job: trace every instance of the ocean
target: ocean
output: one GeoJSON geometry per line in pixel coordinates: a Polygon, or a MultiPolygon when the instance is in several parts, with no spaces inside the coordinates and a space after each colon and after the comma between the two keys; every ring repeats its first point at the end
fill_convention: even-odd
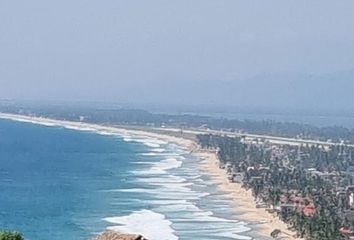
{"type": "Polygon", "coordinates": [[[233,239],[262,239],[254,236],[253,226],[245,222],[239,221],[232,209],[232,200],[225,194],[218,191],[217,187],[199,167],[199,159],[189,154],[188,150],[174,144],[151,138],[132,136],[121,136],[108,133],[70,129],[58,126],[49,126],[5,120],[0,120],[0,228],[21,231],[27,240],[80,240],[88,239],[107,229],[142,234],[150,240],[233,239]]]}

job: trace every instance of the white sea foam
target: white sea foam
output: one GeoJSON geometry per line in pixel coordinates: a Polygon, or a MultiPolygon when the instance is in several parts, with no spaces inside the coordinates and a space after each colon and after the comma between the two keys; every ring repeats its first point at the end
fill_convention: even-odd
{"type": "Polygon", "coordinates": [[[199,208],[194,205],[189,203],[190,204],[182,203],[183,204],[177,203],[171,203],[173,204],[166,205],[162,205],[158,207],[158,210],[164,212],[176,212],[180,215],[182,214],[182,210],[183,211],[187,212],[187,214],[189,217],[191,212],[201,211],[199,208]]]}
{"type": "Polygon", "coordinates": [[[43,119],[39,120],[33,120],[22,118],[17,118],[13,117],[12,119],[11,117],[6,119],[10,119],[14,121],[26,123],[30,123],[38,125],[46,126],[50,127],[61,126],[63,125],[59,124],[53,122],[47,121],[43,119]]]}
{"type": "Polygon", "coordinates": [[[155,156],[159,155],[156,153],[150,152],[148,153],[143,153],[140,155],[145,156],[155,156]]]}
{"type": "MultiPolygon", "coordinates": [[[[220,233],[219,233],[216,235],[221,237],[235,239],[242,240],[252,240],[253,238],[247,236],[243,236],[235,233],[226,231],[223,229],[221,229],[220,233]]],[[[242,229],[237,231],[244,232],[249,231],[249,229],[245,228],[240,228],[242,229]]]]}
{"type": "Polygon", "coordinates": [[[152,152],[156,152],[161,153],[166,151],[166,149],[162,148],[155,148],[151,149],[152,152]]]}
{"type": "Polygon", "coordinates": [[[123,140],[127,142],[136,142],[141,143],[149,147],[154,148],[159,148],[162,146],[160,145],[164,145],[168,144],[168,142],[161,140],[153,138],[147,138],[149,137],[143,138],[136,138],[129,136],[123,136],[123,140]]]}
{"type": "Polygon", "coordinates": [[[135,141],[129,136],[123,136],[123,141],[128,142],[130,142],[135,141]]]}
{"type": "Polygon", "coordinates": [[[144,170],[132,171],[133,174],[142,175],[151,175],[164,174],[168,173],[165,171],[172,169],[181,167],[182,163],[182,161],[178,160],[175,158],[169,158],[158,162],[154,163],[152,167],[150,169],[146,170],[144,170]]]}
{"type": "Polygon", "coordinates": [[[136,162],[132,162],[132,164],[150,165],[154,164],[156,162],[148,161],[134,161],[136,162]]]}
{"type": "Polygon", "coordinates": [[[184,159],[179,155],[189,153],[170,143],[167,149],[167,142],[143,136],[129,135],[102,127],[94,127],[84,124],[76,124],[74,125],[63,123],[48,122],[44,120],[32,121],[24,119],[23,122],[29,122],[49,126],[61,126],[69,129],[94,132],[103,135],[118,135],[122,136],[124,141],[129,142],[138,142],[150,147],[149,152],[140,154],[143,156],[163,156],[170,157],[159,162],[145,161],[136,161],[135,164],[145,164],[149,166],[141,166],[148,169],[142,171],[136,170],[136,183],[143,183],[136,188],[128,189],[103,190],[109,192],[137,192],[149,195],[149,199],[135,199],[121,200],[112,203],[123,207],[134,201],[148,204],[154,211],[146,210],[138,211],[126,216],[107,218],[105,220],[113,225],[109,229],[122,232],[137,233],[142,234],[149,239],[178,240],[177,233],[188,239],[218,239],[222,238],[247,240],[252,238],[239,235],[240,233],[251,230],[242,223],[232,219],[223,218],[223,212],[227,212],[229,202],[231,201],[228,196],[223,193],[215,195],[215,199],[206,200],[209,205],[204,204],[213,211],[208,211],[197,204],[202,198],[209,195],[209,193],[197,189],[208,185],[215,184],[211,181],[203,181],[199,174],[197,162],[191,163],[187,161],[187,167],[181,167],[184,159]],[[166,213],[169,219],[167,219],[162,213],[166,213]],[[193,183],[198,188],[192,188],[193,183]],[[220,196],[223,200],[217,200],[220,196]],[[175,224],[171,227],[172,222],[175,224]],[[174,171],[171,169],[179,169],[174,171]]]}
{"type": "Polygon", "coordinates": [[[168,152],[166,152],[166,149],[151,149],[151,152],[144,153],[140,153],[139,155],[144,156],[164,156],[175,157],[179,157],[181,158],[180,154],[168,152]]]}
{"type": "MultiPolygon", "coordinates": [[[[44,122],[39,125],[42,125],[50,127],[59,126],[57,124],[48,122],[44,122]]],[[[28,121],[32,123],[34,122],[28,121]]]]}
{"type": "Polygon", "coordinates": [[[164,215],[148,210],[140,210],[142,211],[137,211],[127,216],[105,218],[104,220],[108,222],[113,224],[117,224],[117,226],[112,226],[108,227],[109,230],[118,231],[124,233],[130,233],[141,234],[145,237],[151,240],[178,240],[178,237],[174,233],[174,229],[170,226],[172,225],[171,221],[167,220],[164,215]]]}
{"type": "Polygon", "coordinates": [[[170,175],[162,177],[153,177],[137,178],[136,180],[137,182],[150,183],[179,183],[186,182],[186,179],[182,177],[178,176],[170,175]]]}
{"type": "Polygon", "coordinates": [[[148,200],[148,203],[158,205],[165,205],[178,204],[182,204],[189,205],[190,203],[186,200],[182,199],[184,200],[148,200]]]}
{"type": "Polygon", "coordinates": [[[98,134],[106,136],[116,136],[117,134],[113,132],[105,131],[97,131],[98,134]]]}
{"type": "Polygon", "coordinates": [[[191,190],[188,188],[184,188],[186,187],[194,185],[194,184],[190,182],[184,183],[173,182],[167,183],[168,182],[163,182],[163,179],[159,180],[161,181],[151,182],[149,183],[150,185],[161,186],[165,188],[176,190],[186,189],[191,190]]]}
{"type": "Polygon", "coordinates": [[[237,221],[213,216],[215,214],[211,211],[204,211],[202,212],[197,212],[191,213],[194,215],[193,219],[194,221],[209,222],[225,222],[236,223],[237,221]]]}
{"type": "Polygon", "coordinates": [[[159,148],[160,146],[160,144],[149,142],[143,141],[145,142],[141,142],[144,144],[149,147],[155,148],[159,148]]]}
{"type": "Polygon", "coordinates": [[[182,163],[182,161],[178,160],[175,158],[170,158],[163,160],[155,164],[155,166],[153,168],[165,170],[167,170],[181,167],[182,163]]]}
{"type": "Polygon", "coordinates": [[[167,145],[168,143],[169,142],[159,139],[153,138],[149,138],[146,140],[144,141],[149,141],[151,143],[155,143],[161,145],[167,145]]]}
{"type": "Polygon", "coordinates": [[[74,130],[83,131],[87,131],[99,133],[100,131],[94,128],[87,127],[81,126],[71,125],[65,124],[67,125],[63,125],[64,128],[74,130]]]}
{"type": "Polygon", "coordinates": [[[189,179],[197,179],[201,177],[201,175],[197,175],[189,177],[189,179]]]}
{"type": "Polygon", "coordinates": [[[113,192],[119,192],[138,193],[142,193],[149,194],[153,195],[156,199],[173,200],[185,199],[186,200],[197,200],[203,197],[210,195],[210,193],[204,193],[191,191],[189,188],[187,191],[183,191],[182,192],[180,188],[178,192],[177,189],[160,188],[158,189],[138,188],[130,188],[128,189],[113,189],[108,191],[113,192]]]}

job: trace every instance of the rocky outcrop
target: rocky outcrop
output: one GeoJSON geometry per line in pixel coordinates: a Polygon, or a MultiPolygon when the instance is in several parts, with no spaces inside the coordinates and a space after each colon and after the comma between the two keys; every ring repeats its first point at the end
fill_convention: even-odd
{"type": "Polygon", "coordinates": [[[111,231],[107,231],[101,235],[91,240],[148,240],[140,235],[123,234],[111,231]]]}

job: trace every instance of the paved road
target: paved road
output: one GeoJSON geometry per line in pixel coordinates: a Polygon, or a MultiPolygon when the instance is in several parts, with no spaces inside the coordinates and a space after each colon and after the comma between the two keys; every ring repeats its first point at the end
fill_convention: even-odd
{"type": "MultiPolygon", "coordinates": [[[[354,144],[349,144],[337,143],[315,140],[307,139],[293,138],[279,137],[275,136],[263,135],[243,133],[230,132],[226,131],[212,130],[190,129],[183,129],[184,134],[185,133],[194,134],[211,134],[227,136],[232,137],[244,137],[248,140],[264,139],[265,140],[270,142],[271,143],[275,144],[300,145],[319,145],[328,146],[343,145],[347,146],[354,147],[354,144]]],[[[179,132],[182,130],[181,129],[169,128],[155,128],[155,129],[160,131],[179,132]]]]}

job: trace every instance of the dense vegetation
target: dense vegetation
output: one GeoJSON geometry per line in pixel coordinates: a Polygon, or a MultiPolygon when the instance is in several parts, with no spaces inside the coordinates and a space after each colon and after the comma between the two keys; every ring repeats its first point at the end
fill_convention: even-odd
{"type": "Polygon", "coordinates": [[[18,232],[4,231],[0,231],[0,240],[24,240],[23,236],[19,233],[18,232]]]}
{"type": "Polygon", "coordinates": [[[208,135],[199,135],[198,139],[201,146],[207,149],[217,149],[221,166],[225,166],[230,174],[243,174],[242,184],[245,188],[251,190],[257,202],[262,203],[274,210],[281,219],[287,223],[289,227],[297,232],[298,236],[313,240],[333,240],[345,239],[339,230],[343,228],[352,232],[354,224],[354,212],[348,202],[348,193],[344,191],[352,184],[352,178],[347,171],[353,164],[353,149],[342,145],[328,147],[318,146],[274,146],[265,142],[245,141],[245,139],[208,135]]]}

